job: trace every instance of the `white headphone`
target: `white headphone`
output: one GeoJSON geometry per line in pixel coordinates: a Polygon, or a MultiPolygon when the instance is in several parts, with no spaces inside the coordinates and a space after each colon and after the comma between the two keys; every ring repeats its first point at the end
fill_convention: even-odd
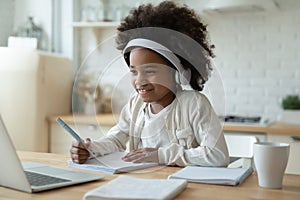
{"type": "Polygon", "coordinates": [[[189,85],[189,82],[191,78],[191,70],[189,69],[185,70],[182,65],[178,57],[170,50],[166,47],[154,41],[147,39],[139,38],[135,38],[137,39],[130,40],[126,46],[123,50],[123,55],[124,55],[129,52],[133,49],[137,47],[142,47],[150,49],[158,53],[164,57],[174,65],[177,70],[179,74],[179,80],[178,80],[181,85],[189,85]]]}

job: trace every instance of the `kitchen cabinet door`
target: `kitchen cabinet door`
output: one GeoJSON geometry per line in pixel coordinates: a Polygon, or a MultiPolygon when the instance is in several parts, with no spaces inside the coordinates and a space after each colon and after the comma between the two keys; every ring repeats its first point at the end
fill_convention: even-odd
{"type": "Polygon", "coordinates": [[[267,134],[267,141],[272,142],[281,142],[290,144],[290,151],[289,158],[287,166],[285,173],[298,174],[300,174],[300,158],[299,160],[300,152],[300,140],[296,140],[294,139],[290,136],[279,135],[271,134],[267,134]]]}
{"type": "MultiPolygon", "coordinates": [[[[58,124],[54,122],[52,122],[50,128],[50,150],[49,150],[51,153],[55,153],[68,155],[71,147],[72,142],[74,141],[73,137],[68,133],[58,124]]],[[[75,126],[74,124],[70,124],[71,128],[77,132],[82,138],[87,138],[96,139],[101,137],[105,135],[111,127],[112,126],[101,126],[101,128],[95,125],[83,124],[79,124],[75,126]]]]}

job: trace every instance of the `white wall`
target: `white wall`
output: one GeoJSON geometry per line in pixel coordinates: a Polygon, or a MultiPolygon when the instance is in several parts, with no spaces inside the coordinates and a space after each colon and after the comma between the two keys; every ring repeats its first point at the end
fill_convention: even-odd
{"type": "Polygon", "coordinates": [[[0,15],[1,13],[0,22],[0,46],[7,46],[7,40],[10,34],[11,35],[13,32],[13,28],[14,12],[12,12],[14,9],[14,0],[0,0],[0,15]]]}
{"type": "Polygon", "coordinates": [[[73,29],[72,25],[73,19],[73,9],[72,11],[73,4],[73,0],[62,0],[64,1],[59,0],[57,0],[61,2],[61,17],[62,15],[61,24],[61,28],[58,30],[62,31],[59,33],[61,36],[60,40],[61,42],[61,47],[60,52],[65,56],[66,56],[71,59],[73,58],[73,29]]]}
{"type": "Polygon", "coordinates": [[[265,13],[256,15],[251,14],[237,15],[211,15],[206,17],[212,42],[216,47],[215,52],[216,56],[215,63],[221,74],[225,89],[226,99],[226,111],[230,114],[258,115],[262,114],[276,119],[277,115],[281,112],[280,102],[283,97],[288,94],[295,94],[300,95],[300,26],[299,22],[300,16],[300,2],[294,1],[288,1],[283,3],[282,7],[279,11],[265,13]]]}
{"type": "MultiPolygon", "coordinates": [[[[263,115],[275,118],[281,112],[280,101],[287,94],[300,94],[300,40],[299,31],[300,5],[299,1],[293,0],[288,0],[284,2],[280,1],[280,10],[256,15],[250,14],[234,15],[205,15],[204,18],[207,23],[212,42],[216,47],[215,52],[216,56],[215,61],[217,69],[220,73],[224,85],[226,97],[225,100],[226,114],[259,115],[263,115]]],[[[50,38],[51,36],[51,0],[45,0],[41,1],[37,0],[15,0],[8,4],[6,0],[0,0],[0,8],[1,14],[0,23],[1,27],[0,38],[0,45],[6,44],[7,37],[13,28],[12,24],[17,27],[24,22],[28,14],[32,14],[40,19],[42,25],[50,38]],[[14,15],[10,11],[14,9],[14,1],[15,7],[14,15]],[[14,23],[8,22],[12,19],[14,23]]],[[[72,10],[72,0],[68,0],[61,4],[64,14],[67,10],[67,15],[63,15],[62,28],[62,43],[61,50],[63,54],[72,57],[72,30],[71,26],[72,10]]],[[[94,33],[90,30],[91,32],[82,35],[81,42],[81,58],[84,59],[98,45],[92,43],[97,42],[94,37],[94,33]]],[[[201,7],[198,1],[194,0],[184,0],[188,5],[194,8],[201,7]]],[[[84,2],[87,4],[96,2],[96,0],[84,2]]],[[[125,3],[135,5],[135,1],[125,3]]]]}
{"type": "MultiPolygon", "coordinates": [[[[212,43],[216,46],[215,50],[216,58],[214,59],[217,69],[220,73],[225,91],[225,110],[226,114],[234,114],[254,116],[255,115],[261,115],[275,119],[281,111],[280,102],[283,97],[288,94],[300,94],[300,26],[299,22],[300,16],[300,2],[295,0],[288,0],[286,1],[280,1],[280,9],[276,11],[268,11],[261,14],[240,14],[220,15],[216,14],[210,15],[203,15],[204,20],[208,25],[208,29],[212,43]]],[[[90,32],[90,34],[83,34],[81,46],[82,48],[81,56],[83,60],[95,47],[95,38],[92,37],[94,33],[90,32]]],[[[194,8],[200,8],[199,3],[193,0],[185,1],[190,6],[194,8]]],[[[118,81],[119,75],[116,79],[111,81],[118,81]]],[[[89,59],[84,61],[88,63],[89,59]]],[[[215,107],[220,106],[216,104],[215,107]]]]}

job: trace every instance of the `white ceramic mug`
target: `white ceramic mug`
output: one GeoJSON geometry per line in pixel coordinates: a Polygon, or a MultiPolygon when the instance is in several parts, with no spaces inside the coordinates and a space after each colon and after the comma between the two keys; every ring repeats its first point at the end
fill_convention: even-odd
{"type": "Polygon", "coordinates": [[[289,154],[290,145],[286,143],[266,142],[258,142],[254,143],[253,150],[254,162],[256,170],[258,177],[258,183],[260,187],[269,188],[276,188],[278,189],[282,187],[283,176],[287,165],[289,154]]]}

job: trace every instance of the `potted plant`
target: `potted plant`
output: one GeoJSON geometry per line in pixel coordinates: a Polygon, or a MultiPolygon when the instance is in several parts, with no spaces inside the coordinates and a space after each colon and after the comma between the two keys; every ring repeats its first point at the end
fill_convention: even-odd
{"type": "Polygon", "coordinates": [[[300,100],[299,96],[295,95],[288,95],[282,100],[281,105],[283,109],[283,112],[281,117],[281,121],[292,123],[300,124],[300,100]]]}

